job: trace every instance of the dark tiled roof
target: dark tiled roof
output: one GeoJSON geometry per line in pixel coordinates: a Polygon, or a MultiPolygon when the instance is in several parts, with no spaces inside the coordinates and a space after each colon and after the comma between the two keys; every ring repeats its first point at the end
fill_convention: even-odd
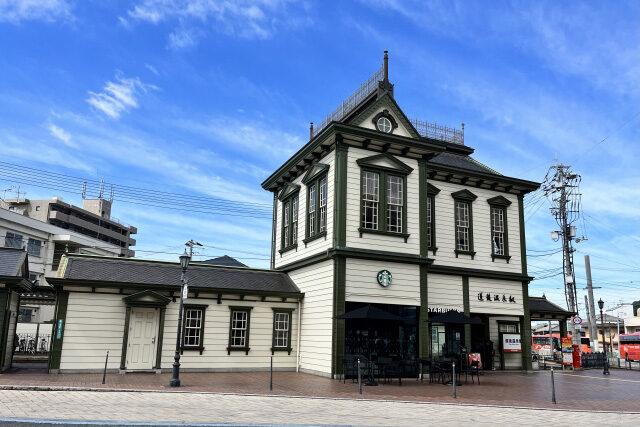
{"type": "Polygon", "coordinates": [[[21,275],[21,268],[25,261],[26,257],[26,253],[24,250],[8,248],[0,248],[0,276],[15,276],[17,277],[21,275]]]}
{"type": "Polygon", "coordinates": [[[530,312],[554,313],[570,315],[570,312],[555,304],[551,302],[544,297],[529,297],[529,304],[530,312]]]}
{"type": "Polygon", "coordinates": [[[201,261],[198,263],[205,264],[223,266],[248,267],[246,265],[231,257],[227,255],[207,260],[201,261]]]}
{"type": "MultiPolygon", "coordinates": [[[[170,263],[119,258],[70,256],[64,272],[64,279],[81,280],[89,282],[109,282],[153,285],[158,286],[176,286],[180,285],[181,269],[179,263],[170,263]]],[[[284,273],[274,271],[244,268],[228,268],[221,266],[194,264],[190,264],[187,274],[189,286],[196,288],[229,289],[229,290],[286,293],[296,293],[300,292],[289,276],[284,273]]]]}
{"type": "Polygon", "coordinates": [[[496,175],[500,175],[499,173],[489,167],[485,166],[468,156],[444,152],[439,154],[428,162],[448,166],[455,167],[468,170],[496,175]]]}

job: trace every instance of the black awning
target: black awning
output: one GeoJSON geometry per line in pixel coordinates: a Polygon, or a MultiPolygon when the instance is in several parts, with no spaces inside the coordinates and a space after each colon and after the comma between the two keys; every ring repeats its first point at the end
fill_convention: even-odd
{"type": "Polygon", "coordinates": [[[451,310],[444,313],[437,315],[432,318],[429,318],[428,322],[432,323],[459,324],[482,324],[482,320],[478,319],[471,318],[462,313],[455,310],[451,310]]]}
{"type": "Polygon", "coordinates": [[[351,311],[338,316],[336,317],[339,319],[363,319],[380,320],[401,321],[402,318],[393,314],[378,308],[370,304],[351,311]]]}

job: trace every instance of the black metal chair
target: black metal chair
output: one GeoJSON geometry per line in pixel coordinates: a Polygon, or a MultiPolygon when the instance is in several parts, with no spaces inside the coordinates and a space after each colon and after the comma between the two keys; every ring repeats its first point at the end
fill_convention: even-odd
{"type": "Polygon", "coordinates": [[[432,360],[430,364],[429,377],[429,382],[432,383],[438,383],[443,381],[443,371],[440,362],[437,360],[432,360]]]}

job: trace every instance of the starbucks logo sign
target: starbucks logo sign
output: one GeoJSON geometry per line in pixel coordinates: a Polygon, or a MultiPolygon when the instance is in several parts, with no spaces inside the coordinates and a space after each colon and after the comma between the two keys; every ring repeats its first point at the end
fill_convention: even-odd
{"type": "Polygon", "coordinates": [[[380,285],[384,287],[388,287],[392,282],[392,274],[387,270],[381,270],[377,275],[377,280],[380,285]]]}

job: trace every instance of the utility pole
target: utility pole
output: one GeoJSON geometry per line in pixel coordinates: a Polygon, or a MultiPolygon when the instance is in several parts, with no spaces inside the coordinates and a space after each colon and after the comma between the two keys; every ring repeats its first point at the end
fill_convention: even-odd
{"type": "Polygon", "coordinates": [[[592,279],[591,272],[590,263],[590,259],[589,255],[585,255],[584,258],[585,262],[586,276],[587,282],[588,298],[589,302],[585,309],[588,311],[589,323],[589,332],[590,337],[596,337],[594,342],[595,346],[594,350],[598,352],[599,346],[597,338],[597,330],[595,312],[595,305],[593,293],[592,279]]]}
{"type": "MultiPolygon", "coordinates": [[[[579,218],[580,206],[580,195],[578,191],[581,177],[570,170],[570,166],[560,163],[556,158],[556,164],[550,167],[547,177],[552,173],[554,174],[544,187],[545,196],[552,202],[551,212],[561,230],[551,232],[551,237],[555,241],[562,237],[563,266],[565,294],[568,310],[577,315],[579,311],[578,307],[573,255],[575,251],[573,247],[573,241],[576,237],[576,227],[571,224],[579,218]]],[[[571,322],[572,343],[580,346],[580,337],[575,324],[571,322]]],[[[576,242],[584,239],[580,237],[576,242]]]]}

